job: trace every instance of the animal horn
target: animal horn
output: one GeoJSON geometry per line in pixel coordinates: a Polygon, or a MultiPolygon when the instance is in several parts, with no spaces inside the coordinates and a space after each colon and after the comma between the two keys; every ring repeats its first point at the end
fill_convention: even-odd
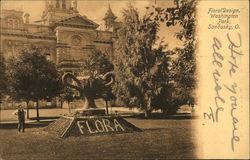
{"type": "Polygon", "coordinates": [[[82,95],[82,90],[80,81],[71,73],[67,72],[69,73],[65,73],[62,78],[63,83],[67,84],[65,85],[71,88],[76,89],[80,94],[80,96],[76,96],[76,98],[80,98],[84,95],[82,95]],[[73,85],[69,82],[68,81],[69,78],[74,80],[77,84],[77,86],[73,85]]]}
{"type": "Polygon", "coordinates": [[[107,79],[109,75],[110,77],[110,81],[104,84],[106,86],[108,86],[114,83],[114,76],[112,72],[108,72],[102,76],[102,78],[105,82],[107,79]]]}

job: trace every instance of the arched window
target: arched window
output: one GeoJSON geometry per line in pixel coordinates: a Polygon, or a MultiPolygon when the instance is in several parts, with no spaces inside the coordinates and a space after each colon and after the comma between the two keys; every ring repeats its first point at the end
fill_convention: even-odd
{"type": "Polygon", "coordinates": [[[62,0],[62,8],[65,9],[66,9],[66,5],[65,0],[62,0]]]}
{"type": "Polygon", "coordinates": [[[7,28],[12,29],[18,29],[20,27],[20,23],[19,19],[11,18],[9,18],[9,20],[8,18],[6,22],[7,28]]]}
{"type": "Polygon", "coordinates": [[[50,61],[51,61],[51,56],[48,52],[47,54],[45,54],[47,60],[50,61]]]}
{"type": "Polygon", "coordinates": [[[0,63],[3,63],[4,61],[4,57],[3,52],[0,52],[0,63]]]}
{"type": "Polygon", "coordinates": [[[18,29],[19,27],[19,20],[15,19],[17,20],[14,20],[14,23],[13,27],[14,29],[18,29]]]}
{"type": "Polygon", "coordinates": [[[6,27],[9,28],[10,24],[8,19],[6,22],[6,27]]]}
{"type": "Polygon", "coordinates": [[[6,53],[7,57],[10,57],[14,55],[14,50],[15,48],[14,41],[8,40],[6,42],[6,51],[7,55],[6,53]]]}
{"type": "Polygon", "coordinates": [[[10,48],[14,45],[13,44],[12,41],[8,40],[10,41],[7,41],[7,47],[10,48]]]}
{"type": "Polygon", "coordinates": [[[7,22],[7,28],[13,29],[13,20],[12,19],[8,19],[7,22]]]}
{"type": "Polygon", "coordinates": [[[59,8],[60,7],[59,0],[56,0],[56,8],[59,8]]]}
{"type": "Polygon", "coordinates": [[[46,59],[50,61],[51,59],[50,49],[46,47],[44,49],[44,54],[46,57],[46,59]]]}

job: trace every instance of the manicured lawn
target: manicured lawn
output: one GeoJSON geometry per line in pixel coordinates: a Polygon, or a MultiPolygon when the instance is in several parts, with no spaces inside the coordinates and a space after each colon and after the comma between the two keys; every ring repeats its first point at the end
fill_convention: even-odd
{"type": "Polygon", "coordinates": [[[43,131],[43,128],[40,124],[29,126],[33,128],[27,128],[26,132],[18,134],[16,129],[13,127],[8,129],[3,127],[0,130],[0,152],[1,158],[5,160],[16,159],[67,159],[71,160],[78,159],[154,159],[173,159],[186,158],[184,159],[196,158],[194,153],[196,147],[194,143],[196,138],[194,135],[192,128],[192,123],[197,120],[193,119],[150,119],[152,120],[133,118],[126,118],[127,120],[143,130],[143,132],[126,133],[122,134],[107,135],[91,136],[71,137],[63,139],[47,133],[43,131]]]}

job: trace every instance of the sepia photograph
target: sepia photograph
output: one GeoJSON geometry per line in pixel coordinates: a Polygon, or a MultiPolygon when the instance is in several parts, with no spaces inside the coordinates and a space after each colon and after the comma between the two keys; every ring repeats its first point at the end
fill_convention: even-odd
{"type": "Polygon", "coordinates": [[[0,10],[0,131],[0,160],[41,159],[45,160],[108,159],[226,159],[249,159],[249,4],[247,0],[237,1],[224,0],[218,1],[208,0],[49,0],[2,0],[0,10]]]}

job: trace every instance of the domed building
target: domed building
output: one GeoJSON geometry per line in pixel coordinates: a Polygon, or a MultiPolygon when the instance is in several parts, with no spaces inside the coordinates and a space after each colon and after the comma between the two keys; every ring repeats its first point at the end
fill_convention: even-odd
{"type": "Polygon", "coordinates": [[[73,71],[79,67],[79,63],[84,59],[87,53],[94,49],[98,49],[108,54],[112,54],[113,46],[113,36],[114,38],[113,30],[114,26],[117,26],[116,17],[109,6],[107,12],[104,17],[105,25],[105,30],[103,31],[98,29],[99,25],[94,22],[83,15],[80,15],[77,9],[77,0],[45,0],[45,7],[40,20],[35,21],[34,23],[30,23],[29,18],[29,14],[22,11],[10,10],[1,10],[1,53],[5,59],[11,56],[17,55],[20,50],[25,47],[34,46],[38,47],[47,58],[57,64],[59,68],[65,71],[73,71]]]}
{"type": "MultiPolygon", "coordinates": [[[[41,53],[45,55],[47,59],[55,63],[60,70],[67,72],[75,72],[79,67],[81,63],[86,57],[86,55],[94,49],[102,50],[100,51],[111,56],[113,55],[113,41],[115,35],[113,31],[117,29],[118,22],[115,21],[116,18],[109,5],[106,15],[104,12],[105,30],[100,30],[98,24],[89,19],[84,15],[80,15],[77,9],[77,0],[44,0],[44,10],[40,20],[37,20],[31,23],[29,19],[29,14],[22,11],[10,10],[1,10],[0,18],[1,22],[0,26],[1,30],[0,33],[1,37],[0,40],[1,44],[0,51],[0,56],[4,59],[8,59],[8,57],[18,55],[20,51],[26,47],[28,48],[34,46],[40,49],[41,53]]],[[[5,103],[6,108],[7,107],[14,104],[5,103]]],[[[45,106],[47,103],[41,104],[41,106],[45,106]]],[[[57,105],[56,103],[51,105],[57,105]]]]}

